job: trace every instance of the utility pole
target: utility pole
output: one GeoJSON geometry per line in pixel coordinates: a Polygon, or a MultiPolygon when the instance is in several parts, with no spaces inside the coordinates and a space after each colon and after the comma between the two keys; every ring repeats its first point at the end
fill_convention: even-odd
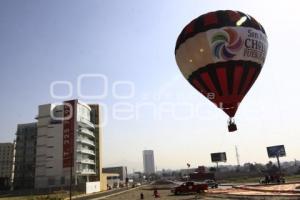
{"type": "Polygon", "coordinates": [[[70,177],[69,192],[69,199],[72,200],[72,181],[73,167],[73,150],[74,150],[73,148],[71,155],[71,160],[70,173],[70,177]]]}
{"type": "Polygon", "coordinates": [[[237,169],[239,169],[240,165],[240,160],[237,146],[235,146],[236,155],[237,163],[237,169]]]}
{"type": "Polygon", "coordinates": [[[277,162],[280,174],[281,175],[282,174],[280,162],[279,157],[279,155],[277,155],[276,158],[277,158],[277,162]]]}

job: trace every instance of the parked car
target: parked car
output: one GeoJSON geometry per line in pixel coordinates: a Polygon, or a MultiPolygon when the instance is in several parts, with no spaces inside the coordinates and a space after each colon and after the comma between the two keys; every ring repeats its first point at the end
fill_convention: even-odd
{"type": "Polygon", "coordinates": [[[203,182],[207,184],[209,188],[218,188],[218,183],[211,179],[208,179],[203,182]]]}
{"type": "Polygon", "coordinates": [[[191,193],[201,193],[208,189],[208,185],[205,183],[197,183],[189,181],[190,182],[186,182],[174,188],[170,191],[176,195],[180,194],[191,193]]]}
{"type": "Polygon", "coordinates": [[[137,182],[136,183],[132,183],[132,188],[136,187],[141,186],[141,183],[137,182]]]}
{"type": "Polygon", "coordinates": [[[136,183],[135,184],[136,187],[141,186],[141,183],[138,182],[136,183]]]}

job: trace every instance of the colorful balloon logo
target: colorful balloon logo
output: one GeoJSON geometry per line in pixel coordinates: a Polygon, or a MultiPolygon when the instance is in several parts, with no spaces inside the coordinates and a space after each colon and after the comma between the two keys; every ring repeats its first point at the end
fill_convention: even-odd
{"type": "Polygon", "coordinates": [[[227,60],[232,59],[241,48],[243,43],[242,39],[235,30],[230,28],[227,28],[220,32],[218,32],[212,37],[212,41],[211,42],[213,46],[213,53],[216,58],[227,60]]]}

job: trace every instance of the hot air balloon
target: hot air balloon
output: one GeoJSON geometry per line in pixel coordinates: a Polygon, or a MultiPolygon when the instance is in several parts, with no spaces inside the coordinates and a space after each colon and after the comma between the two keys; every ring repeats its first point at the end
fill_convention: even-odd
{"type": "Polygon", "coordinates": [[[182,31],[178,37],[176,44],[175,51],[176,62],[185,78],[188,80],[191,85],[221,109],[229,116],[228,125],[229,132],[237,131],[237,127],[234,121],[234,117],[239,105],[257,78],[261,70],[265,60],[268,46],[267,37],[264,28],[253,17],[238,11],[222,10],[220,11],[210,12],[200,16],[189,23],[182,31]]]}

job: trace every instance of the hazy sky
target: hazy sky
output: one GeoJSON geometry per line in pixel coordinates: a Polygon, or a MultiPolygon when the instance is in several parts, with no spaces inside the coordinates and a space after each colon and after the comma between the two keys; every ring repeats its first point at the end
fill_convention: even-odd
{"type": "Polygon", "coordinates": [[[8,142],[14,140],[17,124],[34,121],[38,105],[51,102],[60,102],[64,100],[51,96],[51,82],[62,81],[72,83],[72,91],[64,84],[55,85],[54,90],[55,95],[81,99],[89,103],[93,102],[103,104],[107,125],[103,128],[104,166],[126,164],[132,170],[140,170],[142,166],[142,149],[153,149],[157,168],[185,168],[188,161],[194,168],[198,165],[211,165],[210,152],[227,151],[228,164],[236,164],[235,145],[238,146],[241,162],[260,162],[265,163],[269,161],[265,147],[270,145],[285,144],[287,156],[281,160],[300,159],[300,132],[299,123],[300,81],[299,77],[300,71],[297,59],[299,55],[300,15],[298,1],[267,1],[255,0],[249,1],[173,0],[164,1],[114,0],[62,0],[39,1],[35,0],[0,0],[0,87],[1,91],[0,118],[0,142],[8,142]],[[234,133],[227,133],[227,116],[195,90],[182,76],[175,62],[174,50],[177,37],[184,26],[199,15],[220,9],[240,10],[256,18],[264,27],[268,35],[269,47],[266,62],[258,79],[243,101],[236,115],[236,120],[239,131],[234,133]],[[90,99],[82,96],[102,94],[102,98],[90,99]],[[128,120],[115,119],[121,107],[123,111],[122,117],[128,120]],[[98,76],[94,77],[80,79],[83,74],[93,74],[98,76]],[[104,75],[107,79],[106,85],[100,77],[104,75]],[[114,93],[122,97],[133,96],[127,99],[118,98],[114,93]]]}

